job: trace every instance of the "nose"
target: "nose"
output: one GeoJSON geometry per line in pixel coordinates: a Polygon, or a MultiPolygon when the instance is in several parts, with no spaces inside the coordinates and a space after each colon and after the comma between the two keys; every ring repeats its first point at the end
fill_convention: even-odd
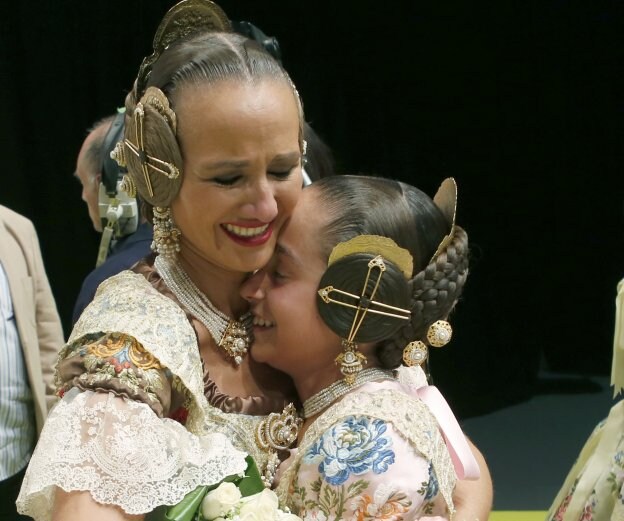
{"type": "Polygon", "coordinates": [[[273,221],[278,216],[278,205],[274,185],[266,178],[250,187],[250,198],[245,209],[248,216],[266,223],[273,221]]]}
{"type": "Polygon", "coordinates": [[[261,268],[242,284],[240,291],[241,297],[253,304],[253,303],[258,302],[264,299],[266,295],[266,289],[268,281],[268,276],[265,270],[261,268]]]}

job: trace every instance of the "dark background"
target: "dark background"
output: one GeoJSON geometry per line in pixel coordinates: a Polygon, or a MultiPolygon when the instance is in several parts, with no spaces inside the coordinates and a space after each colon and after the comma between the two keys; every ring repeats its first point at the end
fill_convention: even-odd
{"type": "MultiPolygon", "coordinates": [[[[433,376],[462,417],[479,414],[553,389],[539,376],[546,372],[576,376],[564,381],[572,393],[584,385],[583,375],[608,374],[612,347],[615,285],[624,274],[622,143],[623,99],[622,4],[619,0],[572,2],[550,0],[473,2],[368,1],[229,1],[220,3],[232,19],[247,19],[280,40],[284,62],[303,97],[307,119],[335,151],[340,173],[378,173],[414,183],[432,195],[443,177],[453,175],[459,183],[458,222],[469,231],[473,249],[473,270],[462,301],[453,319],[455,341],[433,356],[433,376]]],[[[47,2],[12,2],[0,15],[0,165],[0,203],[28,216],[36,225],[52,287],[67,331],[73,303],[83,277],[94,265],[99,238],[92,228],[72,171],[87,126],[121,106],[143,56],[150,53],[153,31],[172,0],[51,0],[47,2]]]]}

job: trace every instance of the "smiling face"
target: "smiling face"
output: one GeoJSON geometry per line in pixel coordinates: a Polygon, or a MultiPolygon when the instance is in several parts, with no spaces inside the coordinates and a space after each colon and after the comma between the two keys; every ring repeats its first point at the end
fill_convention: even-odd
{"type": "Polygon", "coordinates": [[[298,379],[317,374],[330,377],[334,374],[339,375],[333,361],[341,349],[341,339],[325,325],[318,312],[316,301],[318,285],[326,267],[327,260],[320,250],[318,236],[327,218],[313,186],[304,190],[292,215],[279,238],[276,252],[268,266],[251,277],[243,286],[240,293],[251,302],[251,308],[254,315],[254,343],[250,354],[257,361],[266,363],[292,376],[297,384],[298,379]]]}
{"type": "Polygon", "coordinates": [[[299,111],[291,87],[283,81],[265,80],[255,84],[230,81],[222,81],[208,86],[186,86],[176,93],[175,108],[178,119],[178,137],[182,153],[184,178],[179,192],[171,205],[173,220],[182,232],[181,255],[191,254],[228,271],[249,272],[264,266],[269,260],[275,248],[278,233],[295,206],[302,188],[301,157],[299,142],[299,111]]]}

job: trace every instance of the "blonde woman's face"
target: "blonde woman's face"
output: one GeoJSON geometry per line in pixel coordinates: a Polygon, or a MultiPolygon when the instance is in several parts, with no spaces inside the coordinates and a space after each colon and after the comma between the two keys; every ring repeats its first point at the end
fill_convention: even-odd
{"type": "Polygon", "coordinates": [[[171,206],[174,221],[182,232],[181,251],[189,250],[215,265],[232,271],[250,272],[265,265],[273,253],[280,230],[296,204],[302,188],[301,159],[299,144],[299,111],[291,88],[284,83],[268,80],[254,85],[225,81],[213,85],[185,87],[176,94],[175,109],[178,119],[178,136],[183,158],[183,180],[180,191],[171,206]]]}

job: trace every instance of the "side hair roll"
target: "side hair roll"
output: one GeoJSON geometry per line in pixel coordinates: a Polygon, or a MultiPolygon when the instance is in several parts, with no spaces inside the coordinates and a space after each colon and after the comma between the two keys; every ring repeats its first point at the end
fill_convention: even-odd
{"type": "Polygon", "coordinates": [[[415,340],[424,340],[429,327],[433,322],[446,318],[454,307],[461,293],[468,275],[469,263],[468,237],[465,231],[460,227],[456,225],[452,239],[445,249],[441,252],[421,271],[416,274],[409,283],[411,298],[410,306],[411,312],[411,320],[390,339],[378,346],[377,355],[384,368],[397,368],[402,362],[403,350],[408,343],[415,340]]]}

